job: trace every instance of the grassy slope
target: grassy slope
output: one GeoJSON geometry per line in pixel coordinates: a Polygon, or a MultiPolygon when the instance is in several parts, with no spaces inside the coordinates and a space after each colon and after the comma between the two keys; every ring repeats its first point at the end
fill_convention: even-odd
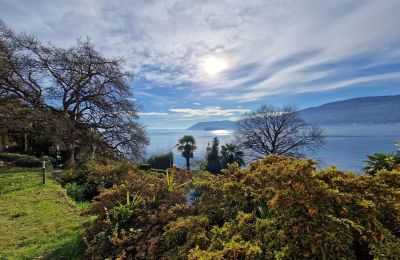
{"type": "Polygon", "coordinates": [[[77,204],[70,199],[63,188],[53,180],[48,178],[44,186],[41,182],[41,176],[38,169],[24,168],[0,168],[0,259],[16,259],[33,258],[43,256],[50,259],[73,259],[79,257],[83,250],[80,238],[83,231],[83,223],[88,219],[80,215],[80,210],[77,204]]]}

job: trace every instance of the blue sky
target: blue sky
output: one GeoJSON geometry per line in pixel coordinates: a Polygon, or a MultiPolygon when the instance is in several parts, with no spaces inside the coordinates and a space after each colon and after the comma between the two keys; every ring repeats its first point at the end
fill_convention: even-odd
{"type": "Polygon", "coordinates": [[[134,71],[135,75],[132,86],[135,97],[142,106],[141,121],[150,128],[185,128],[196,122],[237,118],[240,114],[263,104],[294,104],[302,108],[359,96],[386,95],[400,94],[400,0],[365,1],[261,0],[178,1],[166,0],[153,1],[47,0],[36,1],[0,0],[0,19],[15,31],[32,33],[44,41],[50,41],[61,46],[69,46],[78,38],[89,37],[98,49],[108,56],[123,56],[127,61],[127,68],[134,71]],[[208,73],[204,65],[211,57],[224,62],[224,69],[214,74],[208,73]]]}

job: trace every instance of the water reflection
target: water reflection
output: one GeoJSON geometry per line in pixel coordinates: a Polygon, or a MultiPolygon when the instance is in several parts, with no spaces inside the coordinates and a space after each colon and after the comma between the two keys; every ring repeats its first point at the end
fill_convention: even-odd
{"type": "Polygon", "coordinates": [[[233,131],[225,130],[213,130],[211,131],[207,131],[211,134],[219,136],[223,136],[232,135],[233,133],[233,131]]]}

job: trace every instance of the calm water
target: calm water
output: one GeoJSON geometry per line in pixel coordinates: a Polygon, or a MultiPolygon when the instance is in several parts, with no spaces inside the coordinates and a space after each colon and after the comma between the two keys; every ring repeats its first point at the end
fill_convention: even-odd
{"type": "MultiPolygon", "coordinates": [[[[377,152],[396,152],[396,147],[393,142],[400,139],[400,124],[396,125],[348,126],[325,127],[326,143],[319,151],[310,156],[318,161],[320,167],[325,167],[330,165],[334,165],[340,169],[345,170],[352,170],[360,173],[367,155],[377,152]]],[[[147,149],[147,157],[151,156],[152,154],[166,152],[178,142],[178,139],[184,135],[194,135],[199,148],[195,151],[194,158],[196,160],[204,159],[206,148],[208,144],[214,137],[218,137],[222,145],[233,140],[233,132],[221,130],[215,131],[199,131],[177,130],[149,130],[150,140],[150,144],[147,149]]],[[[174,163],[180,166],[184,166],[184,158],[181,157],[179,152],[174,149],[174,163]]]]}

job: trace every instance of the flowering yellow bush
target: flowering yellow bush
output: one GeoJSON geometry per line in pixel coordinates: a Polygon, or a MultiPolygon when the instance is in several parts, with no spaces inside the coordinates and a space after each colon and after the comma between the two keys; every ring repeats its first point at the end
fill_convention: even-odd
{"type": "Polygon", "coordinates": [[[168,190],[163,176],[147,173],[134,173],[124,184],[110,191],[106,190],[98,196],[91,212],[99,215],[98,219],[87,232],[88,254],[93,257],[130,258],[221,259],[294,259],[303,258],[326,259],[337,259],[400,258],[400,173],[396,171],[379,170],[375,176],[353,174],[349,172],[344,173],[335,168],[316,170],[314,160],[297,160],[289,157],[277,156],[269,156],[250,165],[249,169],[240,169],[237,164],[230,165],[220,176],[204,172],[192,177],[187,171],[175,173],[180,189],[168,190]],[[118,205],[116,201],[123,200],[127,189],[132,194],[141,194],[142,199],[123,223],[110,220],[109,213],[105,212],[104,205],[108,210],[118,205]]]}

